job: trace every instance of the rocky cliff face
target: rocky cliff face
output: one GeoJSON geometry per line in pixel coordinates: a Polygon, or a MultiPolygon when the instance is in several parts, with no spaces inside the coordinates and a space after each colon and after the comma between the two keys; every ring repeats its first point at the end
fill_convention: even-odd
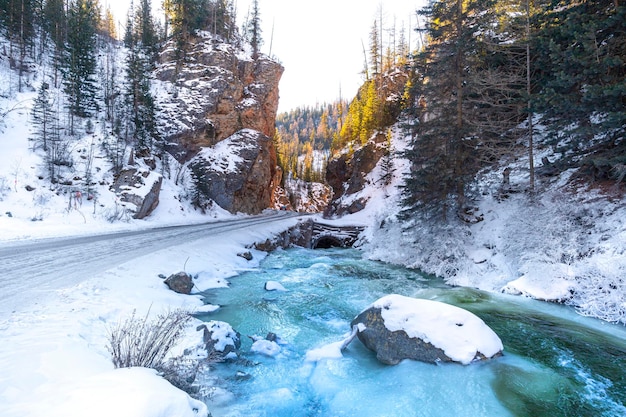
{"type": "Polygon", "coordinates": [[[336,156],[328,162],[326,173],[326,180],[334,192],[332,199],[324,212],[324,217],[332,217],[355,213],[362,210],[368,201],[364,198],[354,197],[369,184],[368,176],[376,166],[386,151],[385,145],[386,137],[382,134],[377,134],[364,146],[357,149],[351,154],[345,152],[336,156]]]}
{"type": "MultiPolygon", "coordinates": [[[[374,134],[365,145],[355,148],[347,147],[328,161],[326,173],[326,181],[332,189],[332,199],[324,212],[324,217],[333,217],[356,213],[364,209],[368,199],[360,194],[368,186],[376,186],[382,178],[373,178],[371,175],[381,159],[388,151],[387,140],[382,126],[391,126],[396,122],[402,110],[402,95],[408,79],[408,74],[397,68],[383,75],[379,89],[379,93],[384,99],[383,111],[384,119],[379,121],[381,127],[378,133],[374,134]]],[[[358,94],[365,94],[361,90],[358,94]]]]}
{"type": "Polygon", "coordinates": [[[176,60],[176,52],[173,44],[168,45],[160,57],[160,62],[155,72],[156,79],[154,85],[158,110],[158,129],[166,144],[166,149],[182,164],[193,164],[196,170],[201,168],[206,171],[200,176],[210,179],[211,184],[206,186],[207,197],[231,212],[257,213],[270,206],[276,171],[276,155],[272,140],[279,97],[278,85],[284,68],[264,55],[253,61],[247,54],[231,45],[216,42],[206,33],[192,40],[185,58],[182,63],[176,60]],[[207,155],[215,154],[216,147],[221,146],[217,153],[224,155],[223,149],[225,142],[233,146],[232,156],[236,161],[237,169],[225,170],[209,156],[212,162],[207,162],[207,155]]]}
{"type": "Polygon", "coordinates": [[[195,177],[194,181],[203,181],[198,188],[204,199],[212,200],[221,207],[233,213],[239,212],[257,214],[272,205],[272,192],[274,188],[274,177],[276,162],[271,139],[257,131],[249,129],[243,129],[212,147],[205,147],[189,162],[189,166],[195,177]]]}

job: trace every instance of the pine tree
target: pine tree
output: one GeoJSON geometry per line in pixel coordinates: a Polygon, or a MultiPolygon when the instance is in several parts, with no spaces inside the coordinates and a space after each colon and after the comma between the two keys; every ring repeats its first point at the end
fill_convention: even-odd
{"type": "Polygon", "coordinates": [[[476,89],[472,82],[481,79],[476,75],[482,63],[479,59],[485,55],[486,36],[490,33],[495,21],[492,0],[443,0],[432,3],[419,12],[429,19],[426,29],[430,42],[415,61],[416,84],[425,98],[424,103],[413,103],[421,121],[418,125],[418,134],[411,147],[405,154],[412,163],[411,175],[406,178],[404,188],[404,204],[408,213],[425,205],[438,212],[445,217],[450,207],[462,208],[465,200],[465,187],[478,167],[479,158],[473,153],[477,146],[477,137],[475,107],[471,100],[476,89]]]}
{"type": "Polygon", "coordinates": [[[394,158],[392,152],[392,132],[389,128],[385,136],[384,152],[380,162],[381,164],[381,169],[382,173],[381,180],[384,186],[390,185],[392,181],[394,172],[394,158]]]}
{"type": "Polygon", "coordinates": [[[32,56],[35,33],[35,15],[36,5],[34,0],[0,0],[0,27],[4,28],[4,33],[9,42],[9,58],[11,67],[18,70],[19,78],[18,91],[22,91],[24,71],[26,67],[25,61],[30,51],[32,56]]]}
{"type": "Polygon", "coordinates": [[[95,79],[96,69],[97,41],[96,34],[98,26],[100,13],[96,0],[75,0],[70,3],[68,11],[68,31],[63,68],[64,72],[64,91],[68,98],[68,108],[70,112],[70,132],[74,132],[74,116],[83,117],[89,117],[97,107],[96,100],[97,84],[95,79]]]}
{"type": "Polygon", "coordinates": [[[142,0],[137,10],[131,7],[128,14],[125,43],[129,51],[126,62],[126,80],[125,97],[129,112],[127,123],[128,127],[127,132],[139,150],[147,149],[152,150],[154,143],[154,139],[157,135],[156,126],[156,114],[154,98],[151,93],[151,80],[150,76],[154,54],[155,39],[153,19],[150,10],[149,0],[142,0]]]}
{"type": "Polygon", "coordinates": [[[43,82],[39,88],[37,96],[34,101],[32,109],[32,115],[33,125],[35,129],[34,133],[33,140],[40,145],[45,152],[48,152],[49,148],[48,144],[58,123],[49,95],[49,86],[47,83],[43,82]]]}
{"type": "Polygon", "coordinates": [[[104,14],[104,18],[100,20],[99,32],[102,36],[108,38],[107,40],[109,41],[117,39],[118,37],[116,26],[115,19],[111,10],[110,6],[107,7],[104,14]]]}
{"type": "Polygon", "coordinates": [[[378,77],[382,71],[381,59],[379,37],[379,33],[378,24],[375,19],[370,34],[370,62],[369,66],[370,70],[370,75],[374,78],[378,77]]]}
{"type": "Polygon", "coordinates": [[[178,60],[184,60],[186,53],[186,49],[190,38],[199,30],[207,28],[209,9],[209,0],[165,0],[163,4],[165,13],[166,29],[166,36],[168,29],[171,33],[171,37],[176,41],[178,60]]]}
{"type": "Polygon", "coordinates": [[[46,0],[43,12],[44,16],[43,21],[43,26],[48,38],[52,40],[54,44],[54,86],[58,87],[59,84],[58,79],[59,72],[62,68],[64,59],[65,43],[67,35],[67,19],[64,4],[64,0],[46,0]]]}
{"type": "Polygon", "coordinates": [[[533,38],[533,49],[536,54],[536,81],[538,93],[535,97],[536,109],[543,114],[545,120],[549,120],[549,131],[556,143],[567,144],[559,150],[575,156],[602,142],[608,156],[589,162],[597,168],[597,163],[605,163],[609,171],[618,164],[624,164],[626,160],[623,139],[626,128],[626,31],[626,6],[610,0],[571,2],[561,0],[546,3],[540,11],[534,14],[534,25],[540,28],[533,38]],[[569,141],[563,142],[563,137],[568,137],[569,141]]]}
{"type": "Polygon", "coordinates": [[[249,23],[248,32],[250,36],[250,43],[252,47],[252,56],[254,60],[258,59],[260,47],[261,47],[263,43],[261,25],[260,13],[258,0],[253,0],[252,13],[249,23]]]}

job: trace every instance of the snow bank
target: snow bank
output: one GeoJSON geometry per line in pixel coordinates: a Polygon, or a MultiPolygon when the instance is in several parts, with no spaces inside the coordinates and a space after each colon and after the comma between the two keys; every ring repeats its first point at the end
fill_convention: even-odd
{"type": "MultiPolygon", "coordinates": [[[[112,263],[103,273],[84,271],[83,282],[62,288],[56,280],[45,287],[25,291],[19,307],[0,316],[0,417],[80,416],[107,416],[158,417],[202,415],[202,410],[192,399],[180,397],[181,392],[148,370],[114,371],[110,355],[106,348],[108,332],[136,310],[137,317],[155,316],[165,311],[180,308],[198,312],[212,311],[216,306],[205,305],[197,295],[182,295],[169,291],[158,274],[179,270],[183,262],[188,273],[202,278],[204,288],[223,286],[229,277],[258,266],[264,257],[264,252],[254,251],[254,260],[248,261],[238,256],[250,244],[286,230],[298,221],[297,216],[268,223],[245,226],[235,230],[230,229],[165,248],[156,247],[154,251],[124,263],[112,263]],[[47,297],[35,297],[44,291],[47,297]]],[[[175,213],[158,209],[151,221],[126,223],[125,228],[137,230],[169,224],[174,220],[175,213]]],[[[202,322],[198,320],[190,324],[189,332],[172,354],[177,355],[201,343],[202,333],[195,329],[202,322]]],[[[104,225],[90,229],[93,234],[112,231],[104,225]]],[[[40,236],[47,236],[50,230],[43,229],[40,236]]]]}
{"type": "Polygon", "coordinates": [[[499,337],[478,317],[466,310],[450,305],[432,300],[418,299],[393,294],[380,298],[369,307],[379,308],[385,323],[385,327],[391,331],[404,331],[409,337],[421,339],[444,351],[446,355],[455,361],[465,364],[472,362],[478,352],[489,358],[503,350],[503,345],[499,337]]]}
{"type": "Polygon", "coordinates": [[[52,407],[46,415],[52,417],[153,417],[175,416],[180,417],[195,417],[208,415],[208,410],[205,404],[192,398],[186,393],[176,388],[157,374],[155,370],[144,368],[125,368],[102,373],[77,381],[74,386],[56,399],[60,404],[52,407]]]}

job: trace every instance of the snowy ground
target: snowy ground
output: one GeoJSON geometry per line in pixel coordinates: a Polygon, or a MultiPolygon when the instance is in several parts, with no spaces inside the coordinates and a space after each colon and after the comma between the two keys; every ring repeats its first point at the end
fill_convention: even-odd
{"type": "MultiPolygon", "coordinates": [[[[253,260],[247,261],[237,255],[249,244],[260,241],[293,225],[298,219],[281,212],[273,222],[245,224],[236,230],[207,226],[203,237],[201,223],[224,221],[246,222],[246,216],[233,216],[216,207],[204,215],[194,210],[185,199],[185,183],[176,185],[173,176],[165,175],[159,206],[146,220],[136,220],[122,216],[122,221],[109,221],[120,209],[119,202],[108,188],[113,178],[105,150],[107,128],[96,121],[92,134],[80,127],[69,151],[75,163],[72,167],[62,167],[62,174],[72,185],[50,185],[43,150],[32,141],[31,106],[44,73],[30,74],[22,93],[16,92],[14,74],[6,68],[6,60],[0,60],[0,253],[5,262],[0,264],[1,297],[0,322],[0,415],[4,417],[73,416],[140,417],[205,415],[207,408],[147,369],[114,370],[107,347],[107,334],[135,311],[138,317],[155,316],[177,308],[193,310],[203,308],[203,303],[197,295],[185,296],[170,291],[158,274],[170,275],[183,269],[196,276],[196,290],[227,285],[227,278],[258,264],[266,254],[252,250],[253,260]],[[172,238],[175,229],[167,229],[160,235],[150,235],[146,230],[169,226],[196,224],[185,229],[189,233],[172,238]],[[89,201],[84,185],[88,169],[96,186],[91,190],[94,198],[89,201]],[[127,239],[105,238],[101,235],[124,232],[127,239]],[[79,189],[85,194],[82,203],[70,197],[79,189]],[[56,258],[53,245],[65,238],[56,258]],[[148,242],[140,237],[150,236],[148,242]]],[[[193,347],[202,339],[192,322],[188,337],[180,348],[193,347]]],[[[58,99],[58,92],[53,90],[51,96],[58,99]]]]}
{"type": "MultiPolygon", "coordinates": [[[[188,273],[198,275],[197,290],[226,285],[228,277],[258,265],[265,253],[252,250],[253,260],[247,261],[236,254],[244,251],[247,244],[262,240],[294,224],[298,218],[283,215],[273,222],[243,226],[236,231],[229,230],[211,233],[206,237],[198,237],[183,244],[157,248],[152,252],[117,265],[113,264],[103,272],[93,274],[87,269],[83,271],[83,280],[74,285],[46,289],[47,297],[32,297],[40,288],[30,288],[22,294],[22,303],[15,310],[0,317],[0,337],[3,342],[0,348],[0,416],[133,416],[201,416],[205,405],[195,401],[148,370],[114,370],[107,347],[107,334],[113,327],[136,311],[139,316],[159,314],[177,308],[195,310],[204,306],[198,295],[185,296],[170,291],[157,274],[169,275],[185,268],[188,273]]],[[[195,331],[196,322],[190,325],[189,336],[181,348],[193,347],[201,341],[201,333],[195,331]]]]}

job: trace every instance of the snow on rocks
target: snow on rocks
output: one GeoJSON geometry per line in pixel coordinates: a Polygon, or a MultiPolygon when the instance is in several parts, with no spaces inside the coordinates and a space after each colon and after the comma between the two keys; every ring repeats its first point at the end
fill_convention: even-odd
{"type": "Polygon", "coordinates": [[[358,315],[352,322],[351,326],[364,325],[365,329],[358,332],[359,339],[367,347],[377,353],[377,359],[386,364],[396,364],[405,359],[412,359],[428,362],[454,362],[468,364],[474,361],[499,356],[503,349],[502,341],[480,318],[463,309],[437,301],[418,299],[392,294],[379,299],[358,315]]]}
{"type": "Polygon", "coordinates": [[[229,358],[237,355],[237,351],[241,346],[241,339],[240,334],[233,329],[229,323],[214,320],[201,325],[197,327],[197,330],[203,330],[203,341],[205,344],[207,352],[216,352],[225,357],[229,358]]]}
{"type": "Polygon", "coordinates": [[[278,355],[281,351],[281,347],[274,341],[263,339],[255,340],[249,351],[256,353],[264,355],[270,357],[274,357],[278,355]]]}
{"type": "Polygon", "coordinates": [[[288,290],[283,286],[283,285],[276,281],[267,281],[264,286],[265,291],[277,291],[284,292],[288,290]]]}
{"type": "Polygon", "coordinates": [[[568,265],[552,265],[549,267],[544,267],[535,271],[530,271],[518,278],[507,283],[501,290],[501,292],[514,295],[520,295],[544,301],[559,302],[570,300],[575,289],[575,283],[572,274],[568,265]],[[550,276],[550,285],[546,285],[546,274],[550,276]]]}

